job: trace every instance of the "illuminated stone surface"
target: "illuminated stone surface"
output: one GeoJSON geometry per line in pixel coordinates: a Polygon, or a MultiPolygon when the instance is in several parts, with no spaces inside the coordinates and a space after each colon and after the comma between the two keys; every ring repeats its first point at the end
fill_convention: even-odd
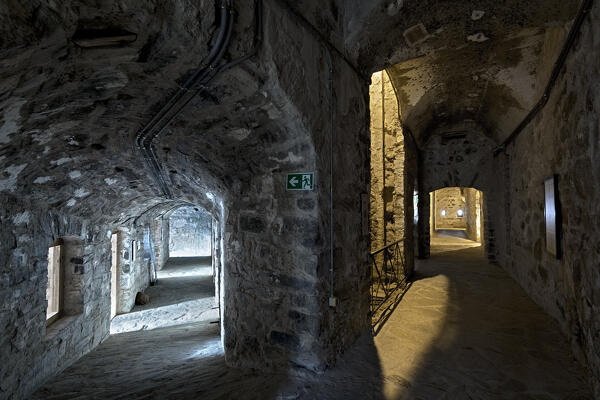
{"type": "Polygon", "coordinates": [[[375,339],[365,335],[343,355],[337,366],[321,375],[306,373],[258,373],[228,368],[225,363],[217,326],[205,322],[113,336],[34,395],[38,399],[103,398],[123,397],[134,398],[271,399],[407,399],[529,399],[586,400],[591,395],[580,367],[571,355],[566,342],[553,320],[542,312],[502,270],[484,260],[478,244],[459,237],[438,235],[434,238],[432,259],[417,264],[417,278],[390,319],[375,339]]]}
{"type": "Polygon", "coordinates": [[[130,312],[118,315],[111,320],[111,334],[141,330],[146,330],[204,320],[219,321],[219,315],[215,300],[215,290],[210,256],[203,258],[170,258],[164,268],[158,272],[158,280],[156,284],[147,288],[144,293],[150,296],[150,302],[145,305],[136,305],[130,312]]]}
{"type": "MultiPolygon", "coordinates": [[[[230,42],[219,65],[251,55],[204,86],[154,142],[154,151],[172,197],[160,190],[134,143],[137,134],[206,59],[228,17],[220,15],[222,1],[186,0],[0,1],[0,302],[0,399],[23,399],[109,338],[111,309],[128,314],[138,291],[148,290],[154,258],[159,271],[168,259],[168,215],[183,205],[202,208],[211,215],[216,294],[219,300],[223,349],[228,366],[260,371],[313,371],[344,371],[343,354],[352,355],[358,338],[363,337],[357,351],[369,360],[378,353],[368,343],[370,291],[369,249],[403,237],[406,263],[412,270],[415,249],[422,258],[429,257],[429,192],[446,187],[475,188],[483,192],[482,232],[484,256],[510,275],[554,322],[569,343],[553,340],[549,353],[562,355],[570,347],[600,399],[600,128],[600,3],[575,0],[485,0],[475,1],[397,0],[263,0],[263,19],[256,19],[255,1],[236,0],[230,42]],[[79,241],[81,251],[66,258],[65,317],[46,328],[47,249],[58,239],[79,241]],[[543,180],[558,173],[559,199],[563,207],[563,258],[557,259],[545,250],[543,180]],[[315,172],[315,190],[291,193],[286,190],[287,173],[315,172]],[[95,31],[94,43],[108,46],[82,48],[77,33],[95,31]],[[413,226],[413,189],[419,190],[418,226],[413,226]],[[111,33],[125,30],[136,35],[119,44],[111,33]],[[384,82],[378,102],[368,87],[384,82]],[[120,235],[118,249],[110,248],[113,233],[120,235]],[[111,273],[113,251],[118,259],[117,273],[111,273]],[[260,36],[255,31],[258,20],[265,22],[260,36]],[[523,119],[538,109],[535,118],[523,119]]],[[[347,372],[347,394],[357,394],[362,381],[372,392],[387,391],[377,362],[372,362],[374,377],[347,372]]],[[[313,393],[334,393],[325,381],[310,383],[313,393]]],[[[400,370],[384,375],[404,383],[400,370]]],[[[450,370],[439,375],[455,373],[452,360],[445,360],[450,370]]],[[[523,373],[531,389],[535,379],[523,373]]],[[[491,302],[492,311],[500,313],[498,303],[491,302]]]]}

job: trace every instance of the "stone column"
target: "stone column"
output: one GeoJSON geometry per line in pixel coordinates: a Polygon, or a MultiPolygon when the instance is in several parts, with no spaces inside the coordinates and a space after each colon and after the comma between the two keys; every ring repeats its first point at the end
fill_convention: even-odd
{"type": "Polygon", "coordinates": [[[405,238],[405,178],[404,174],[405,166],[404,137],[399,115],[398,105],[395,92],[387,73],[384,71],[373,74],[370,90],[371,120],[371,205],[370,209],[371,229],[371,250],[375,250],[405,238]]]}
{"type": "Polygon", "coordinates": [[[429,193],[424,186],[423,172],[424,170],[422,157],[419,157],[418,168],[418,176],[419,194],[420,194],[418,206],[418,225],[417,229],[418,233],[418,258],[423,259],[429,258],[430,254],[430,197],[429,193]]]}

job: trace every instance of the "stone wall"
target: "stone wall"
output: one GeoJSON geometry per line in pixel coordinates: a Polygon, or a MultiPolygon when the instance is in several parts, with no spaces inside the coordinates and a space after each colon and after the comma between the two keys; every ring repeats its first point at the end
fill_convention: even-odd
{"type": "MultiPolygon", "coordinates": [[[[264,368],[305,368],[322,371],[368,327],[368,236],[361,210],[364,196],[368,196],[368,83],[302,22],[275,1],[265,1],[265,43],[256,57],[211,81],[210,94],[196,97],[155,147],[176,199],[163,199],[132,146],[134,135],[205,56],[214,33],[214,4],[194,1],[198,13],[185,13],[184,2],[174,1],[151,13],[150,7],[129,7],[120,2],[97,7],[137,10],[136,21],[127,28],[140,33],[135,44],[114,49],[81,50],[68,41],[78,23],[75,11],[66,12],[70,19],[54,37],[2,54],[3,86],[11,90],[1,101],[20,106],[9,132],[2,131],[4,178],[0,179],[0,191],[33,200],[26,208],[11,207],[5,218],[48,205],[60,221],[77,221],[81,237],[91,260],[84,258],[84,266],[94,280],[83,309],[102,312],[77,321],[73,347],[68,332],[59,334],[66,357],[45,362],[39,344],[42,339],[45,282],[37,276],[45,274],[44,260],[32,267],[27,263],[32,255],[45,260],[45,252],[12,247],[18,236],[30,235],[34,246],[57,239],[50,234],[35,232],[43,215],[37,213],[31,226],[7,229],[6,254],[15,253],[15,263],[6,263],[7,300],[1,306],[13,308],[7,322],[11,335],[27,330],[22,345],[15,351],[8,339],[1,343],[2,359],[12,360],[2,371],[2,389],[12,397],[20,397],[100,342],[108,333],[110,305],[110,237],[105,234],[121,228],[120,312],[129,311],[136,291],[144,289],[149,279],[147,250],[138,249],[134,262],[129,261],[131,239],[143,243],[143,228],[157,232],[152,215],[138,220],[138,216],[156,207],[173,207],[179,201],[211,207],[211,213],[219,218],[219,235],[222,329],[227,359],[231,364],[264,368]],[[312,192],[286,192],[286,172],[315,171],[316,187],[312,192]],[[19,290],[23,279],[34,293],[19,290]],[[151,37],[146,27],[153,26],[158,33],[151,37]],[[32,153],[40,157],[30,164],[32,153]]],[[[246,55],[252,47],[254,20],[252,7],[240,7],[228,58],[246,55]]],[[[120,23],[131,19],[122,13],[91,8],[83,10],[90,19],[106,15],[120,23]]]]}
{"type": "MultiPolygon", "coordinates": [[[[428,193],[442,188],[451,187],[475,188],[481,191],[483,199],[482,210],[482,221],[485,240],[484,244],[487,257],[491,260],[497,261],[502,257],[497,248],[497,243],[504,244],[504,236],[495,232],[497,226],[504,228],[506,220],[504,193],[506,187],[503,183],[504,176],[497,173],[502,170],[502,161],[492,157],[495,146],[493,141],[486,137],[481,127],[471,123],[462,123],[455,126],[442,126],[437,128],[429,133],[429,140],[422,147],[420,152],[419,175],[419,193],[428,193]]],[[[419,215],[419,257],[429,257],[430,223],[430,201],[429,196],[420,196],[421,201],[419,215]]]]}
{"type": "Polygon", "coordinates": [[[61,261],[62,274],[63,310],[64,317],[79,315],[83,313],[84,307],[84,292],[83,294],[84,280],[83,273],[85,268],[83,259],[84,253],[83,243],[81,239],[77,237],[68,236],[58,239],[62,246],[61,261]]]}
{"type": "Polygon", "coordinates": [[[150,256],[147,251],[145,240],[145,230],[150,228],[149,224],[144,226],[134,226],[127,228],[121,228],[119,237],[120,247],[120,255],[118,284],[119,284],[117,295],[118,302],[117,313],[125,313],[131,311],[134,305],[137,292],[142,292],[150,285],[150,256]]]}
{"type": "Polygon", "coordinates": [[[372,75],[372,81],[369,89],[370,111],[370,180],[369,225],[370,243],[371,251],[375,251],[385,246],[385,230],[386,226],[385,221],[384,186],[384,181],[385,177],[384,172],[385,161],[383,153],[383,137],[385,105],[385,77],[388,75],[382,71],[372,75]]]}
{"type": "Polygon", "coordinates": [[[483,242],[483,238],[481,234],[483,230],[483,214],[482,201],[483,201],[481,192],[476,189],[470,188],[464,188],[465,196],[465,201],[466,203],[465,208],[466,230],[466,234],[469,239],[475,241],[482,243],[483,242]]]}
{"type": "Polygon", "coordinates": [[[600,4],[595,2],[546,106],[519,136],[506,149],[507,154],[497,157],[505,164],[510,180],[508,199],[510,222],[506,235],[510,238],[506,251],[508,257],[505,264],[508,271],[543,308],[559,322],[563,330],[571,340],[576,355],[588,365],[592,373],[596,390],[596,397],[600,398],[600,271],[598,264],[600,253],[600,168],[600,82],[600,67],[598,63],[600,56],[600,4]],[[558,191],[562,211],[563,257],[558,260],[546,250],[544,208],[544,179],[554,174],[558,175],[558,191]]]}
{"type": "Polygon", "coordinates": [[[13,31],[18,40],[0,40],[0,88],[0,202],[0,317],[0,399],[26,399],[36,387],[98,345],[109,333],[110,306],[111,234],[116,228],[130,226],[132,218],[160,201],[132,144],[141,122],[152,118],[153,104],[171,91],[176,80],[196,65],[208,51],[208,43],[214,29],[214,3],[175,1],[158,5],[119,0],[86,5],[68,3],[40,4],[32,14],[29,5],[2,4],[2,25],[15,27],[13,31]],[[75,238],[81,242],[75,255],[66,250],[65,298],[67,307],[64,316],[46,328],[47,248],[61,237],[67,243],[75,238]],[[115,48],[81,49],[71,39],[76,29],[89,21],[125,28],[138,34],[136,43],[115,48]],[[38,13],[48,16],[26,24],[38,33],[31,35],[12,24],[20,20],[13,14],[32,15],[38,13]]]}
{"type": "Polygon", "coordinates": [[[2,331],[0,346],[0,398],[26,398],[29,393],[52,374],[64,368],[99,344],[108,334],[110,307],[110,230],[107,226],[89,225],[74,216],[64,216],[39,206],[34,206],[3,193],[0,198],[3,205],[0,215],[0,221],[3,227],[12,227],[1,231],[0,253],[0,324],[2,331]],[[48,248],[59,239],[63,242],[64,294],[64,312],[61,318],[46,328],[46,297],[48,248]]]}
{"type": "Polygon", "coordinates": [[[404,145],[405,155],[404,166],[404,192],[406,197],[404,210],[405,242],[405,259],[407,270],[410,275],[414,272],[415,264],[415,255],[418,251],[418,247],[416,237],[418,237],[418,217],[416,221],[414,216],[418,214],[419,203],[415,204],[415,193],[420,203],[421,201],[421,195],[418,191],[418,161],[419,155],[416,143],[410,131],[406,130],[404,145]]]}
{"type": "Polygon", "coordinates": [[[169,218],[163,215],[156,218],[153,225],[154,229],[153,234],[154,242],[155,258],[157,266],[157,270],[163,269],[165,265],[169,258],[169,228],[170,230],[169,222],[169,218]]]}
{"type": "MultiPolygon", "coordinates": [[[[0,106],[8,118],[0,129],[2,173],[0,188],[3,202],[0,280],[3,335],[0,344],[1,366],[0,392],[11,398],[25,398],[31,390],[98,344],[108,334],[110,307],[110,233],[121,228],[120,311],[129,310],[134,293],[149,284],[148,247],[136,248],[136,257],[130,261],[132,239],[144,244],[144,229],[156,234],[155,213],[138,218],[156,207],[172,207],[184,202],[207,208],[219,221],[217,252],[221,252],[220,266],[222,329],[228,363],[280,370],[302,368],[319,371],[329,365],[368,328],[369,287],[368,262],[369,243],[362,199],[369,195],[368,82],[301,19],[297,18],[277,1],[265,1],[265,41],[256,56],[217,77],[204,92],[192,100],[156,144],[156,151],[175,199],[164,199],[132,146],[137,133],[205,57],[216,36],[214,2],[177,0],[159,5],[119,0],[81,8],[68,2],[41,8],[54,18],[30,39],[21,38],[18,48],[2,48],[0,106]],[[76,235],[83,241],[83,263],[76,263],[82,273],[83,313],[71,320],[51,341],[46,341],[44,326],[47,249],[57,238],[76,235]],[[138,32],[137,42],[113,48],[81,49],[69,40],[80,23],[99,20],[138,32]],[[310,192],[287,192],[285,188],[287,172],[315,171],[316,189],[310,192]]],[[[239,6],[227,60],[251,52],[254,38],[254,9],[239,6]]]]}
{"type": "Polygon", "coordinates": [[[202,257],[211,256],[211,218],[210,214],[201,212],[198,208],[191,207],[182,207],[174,211],[169,218],[169,235],[168,239],[169,247],[169,255],[173,257],[202,257]]]}
{"type": "Polygon", "coordinates": [[[386,71],[381,71],[372,75],[372,82],[370,87],[371,173],[370,220],[371,250],[374,251],[405,237],[405,172],[404,137],[399,116],[398,104],[394,90],[386,71]]]}
{"type": "Polygon", "coordinates": [[[370,100],[370,129],[371,133],[370,160],[370,190],[369,211],[370,241],[371,251],[375,251],[395,242],[404,239],[403,249],[407,272],[411,274],[414,268],[414,248],[413,243],[414,207],[412,194],[416,180],[416,157],[406,156],[405,147],[406,142],[400,117],[395,90],[386,71],[381,71],[372,75],[369,92],[370,100]]]}
{"type": "MultiPolygon", "coordinates": [[[[267,1],[265,5],[265,21],[278,21],[265,26],[265,43],[261,52],[261,61],[270,74],[264,91],[277,107],[267,107],[268,124],[280,123],[279,129],[257,130],[248,138],[260,141],[260,156],[251,167],[238,170],[224,205],[223,328],[227,362],[237,365],[294,370],[300,368],[318,371],[334,363],[337,355],[355,341],[367,328],[369,292],[367,271],[368,236],[363,234],[360,203],[368,188],[368,86],[320,37],[276,1],[267,1]],[[286,191],[286,173],[315,171],[315,191],[286,191]],[[332,212],[334,240],[330,236],[332,212]],[[330,308],[330,297],[336,304],[330,308]],[[333,184],[333,199],[329,196],[333,184]]],[[[244,144],[244,158],[253,149],[244,144]]]]}
{"type": "Polygon", "coordinates": [[[463,188],[452,187],[454,188],[448,188],[440,189],[434,192],[435,204],[435,230],[448,229],[467,230],[466,208],[467,204],[463,188]],[[457,215],[459,210],[462,210],[463,214],[462,216],[457,215]]]}
{"type": "MultiPolygon", "coordinates": [[[[129,311],[136,291],[143,290],[149,281],[148,248],[140,247],[133,262],[129,261],[131,239],[143,244],[144,229],[157,233],[154,211],[145,218],[139,216],[157,207],[163,211],[184,202],[204,207],[219,219],[222,329],[227,360],[234,365],[263,367],[324,369],[368,327],[368,237],[361,214],[362,200],[368,193],[368,83],[313,32],[277,2],[265,1],[265,42],[257,56],[214,79],[207,93],[195,97],[155,146],[175,199],[164,199],[132,146],[135,135],[193,70],[200,64],[215,36],[214,3],[174,1],[156,6],[120,0],[78,9],[69,3],[60,3],[51,28],[23,47],[2,49],[1,108],[11,121],[0,128],[2,175],[0,188],[6,208],[2,209],[1,277],[2,337],[0,376],[0,393],[10,398],[24,398],[31,390],[98,344],[108,335],[110,308],[110,233],[121,228],[120,312],[129,311]],[[48,246],[62,236],[78,236],[83,242],[83,311],[49,342],[44,340],[46,259],[48,246]],[[80,49],[70,40],[81,19],[124,25],[139,35],[135,43],[114,48],[80,49]],[[286,172],[316,171],[317,185],[313,192],[286,192],[286,172]]],[[[228,59],[247,54],[253,46],[254,14],[252,7],[239,7],[228,59]]]]}
{"type": "Polygon", "coordinates": [[[221,311],[223,298],[222,297],[222,289],[223,285],[222,281],[223,277],[223,241],[221,225],[217,219],[213,217],[211,221],[212,233],[212,261],[213,275],[215,286],[215,306],[219,307],[219,314],[222,319],[222,315],[221,311]]]}
{"type": "MultiPolygon", "coordinates": [[[[0,221],[4,227],[12,227],[1,231],[0,256],[0,318],[3,328],[0,344],[0,356],[5,362],[0,364],[0,398],[23,399],[40,384],[91,350],[108,336],[110,322],[111,248],[111,237],[115,227],[103,224],[92,224],[75,216],[63,215],[3,193],[0,197],[5,206],[0,213],[0,221]],[[62,257],[64,304],[62,317],[46,327],[46,297],[48,249],[53,244],[63,245],[62,257]]],[[[144,231],[151,228],[155,215],[139,219],[137,224],[121,224],[118,230],[119,249],[118,313],[128,312],[134,304],[135,294],[148,286],[150,257],[144,246],[144,231]],[[131,240],[140,243],[135,260],[131,260],[131,240]]]]}
{"type": "Polygon", "coordinates": [[[116,281],[117,285],[116,297],[117,301],[117,305],[116,310],[117,314],[128,312],[132,309],[132,303],[130,291],[131,281],[129,277],[132,270],[132,258],[133,250],[130,229],[121,227],[118,231],[117,242],[117,255],[118,259],[117,264],[117,277],[116,281]]]}
{"type": "Polygon", "coordinates": [[[435,209],[432,208],[430,218],[432,222],[431,228],[436,230],[445,229],[453,229],[464,230],[468,239],[482,243],[482,233],[484,224],[483,209],[483,198],[482,194],[479,190],[472,188],[463,188],[453,187],[435,190],[431,195],[435,200],[435,209]],[[458,217],[458,210],[463,210],[463,217],[458,217]],[[442,210],[446,210],[446,216],[441,215],[442,210]]]}

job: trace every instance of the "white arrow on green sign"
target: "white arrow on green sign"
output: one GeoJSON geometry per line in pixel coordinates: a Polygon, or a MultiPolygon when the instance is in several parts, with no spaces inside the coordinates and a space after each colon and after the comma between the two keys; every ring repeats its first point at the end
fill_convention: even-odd
{"type": "Polygon", "coordinates": [[[308,173],[295,173],[287,174],[287,190],[314,190],[314,172],[308,173]]]}

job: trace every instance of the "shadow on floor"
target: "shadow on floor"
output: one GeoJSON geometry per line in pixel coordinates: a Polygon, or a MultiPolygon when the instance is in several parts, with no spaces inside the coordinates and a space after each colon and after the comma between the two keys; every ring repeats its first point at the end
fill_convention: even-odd
{"type": "Polygon", "coordinates": [[[329,400],[340,399],[381,399],[381,377],[377,352],[371,336],[366,333],[340,360],[337,367],[321,376],[304,370],[267,372],[232,368],[226,365],[219,334],[219,325],[206,322],[198,322],[147,331],[130,332],[111,336],[97,348],[64,371],[35,393],[31,398],[39,400],[94,399],[151,399],[256,400],[309,399],[329,400]]]}
{"type": "Polygon", "coordinates": [[[412,285],[412,281],[405,283],[391,295],[389,299],[384,304],[380,313],[376,314],[376,317],[371,319],[372,327],[372,332],[373,336],[377,336],[378,333],[382,330],[386,323],[390,318],[393,314],[405,295],[408,291],[412,285]]]}
{"type": "Polygon", "coordinates": [[[219,334],[219,325],[206,322],[200,322],[146,331],[132,332],[111,336],[96,349],[84,357],[35,394],[33,399],[205,399],[262,398],[252,393],[261,393],[269,398],[286,378],[285,374],[268,376],[230,368],[226,366],[219,334]]]}
{"type": "Polygon", "coordinates": [[[313,399],[462,400],[581,400],[593,398],[587,384],[583,369],[572,357],[569,345],[559,331],[556,322],[546,315],[502,269],[485,261],[480,248],[467,247],[432,255],[431,259],[418,262],[417,269],[420,279],[415,281],[377,337],[365,334],[339,358],[335,367],[320,375],[304,372],[261,373],[227,367],[220,343],[218,325],[203,322],[113,336],[37,392],[35,399],[263,399],[313,399]]]}
{"type": "Polygon", "coordinates": [[[199,265],[204,266],[212,266],[212,256],[202,256],[200,257],[170,257],[164,269],[158,272],[160,273],[166,269],[174,269],[190,267],[195,267],[199,265]]]}
{"type": "Polygon", "coordinates": [[[485,260],[482,248],[472,242],[456,249],[456,235],[432,241],[432,258],[417,263],[418,280],[414,282],[411,295],[396,311],[397,320],[384,337],[376,339],[377,348],[386,348],[393,342],[402,342],[406,350],[397,352],[396,357],[402,360],[410,360],[411,368],[393,366],[393,362],[382,357],[383,374],[399,373],[411,384],[405,387],[386,390],[388,399],[404,400],[415,399],[532,399],[580,400],[592,398],[583,369],[574,359],[567,341],[560,332],[557,323],[542,311],[500,267],[485,260]]]}
{"type": "Polygon", "coordinates": [[[154,285],[147,288],[144,293],[150,296],[150,303],[143,305],[135,305],[131,312],[161,307],[168,305],[180,303],[187,301],[208,298],[214,298],[215,294],[215,289],[211,261],[210,257],[205,258],[188,257],[184,258],[170,258],[163,269],[158,271],[158,280],[154,285]]]}

